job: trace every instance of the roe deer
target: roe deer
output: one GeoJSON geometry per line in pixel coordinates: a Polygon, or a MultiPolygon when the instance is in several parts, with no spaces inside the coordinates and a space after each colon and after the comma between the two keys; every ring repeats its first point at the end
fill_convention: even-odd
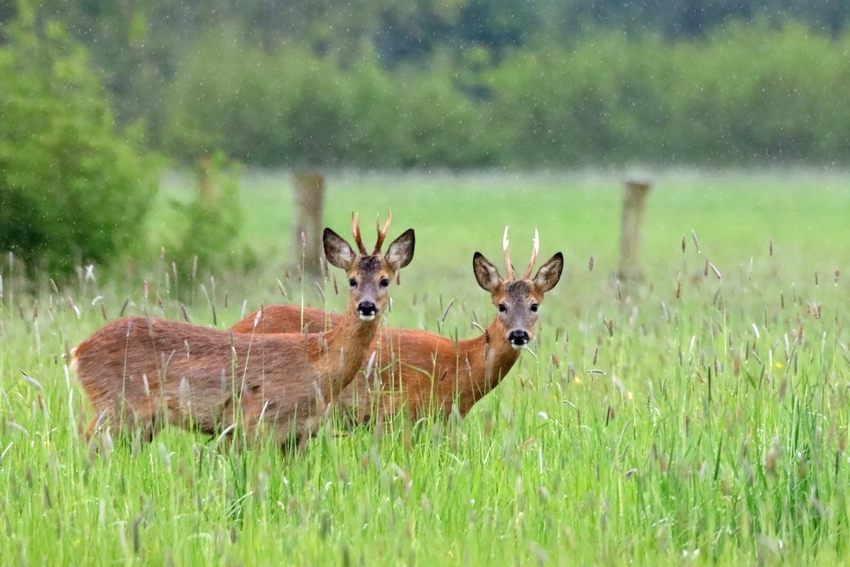
{"type": "Polygon", "coordinates": [[[345,313],[327,333],[246,335],[179,322],[135,316],[109,323],[73,349],[72,366],[98,414],[87,429],[89,437],[106,417],[112,431],[119,432],[124,425],[141,425],[148,441],[163,422],[212,433],[229,432],[240,423],[250,434],[262,427],[269,427],[283,446],[293,441],[301,445],[311,436],[324,411],[354,377],[377,330],[388,299],[388,286],[399,270],[409,264],[414,254],[415,236],[410,228],[390,245],[385,256],[380,251],[391,221],[389,216],[383,230],[378,223],[377,245],[370,255],[362,242],[356,216],[352,216],[352,230],[359,253],[328,227],[323,234],[324,251],[330,264],[346,271],[351,292],[345,313]]]}
{"type": "MultiPolygon", "coordinates": [[[[406,409],[414,421],[430,413],[449,414],[455,402],[461,415],[465,415],[475,403],[497,386],[510,370],[532,337],[538,314],[538,308],[544,297],[559,281],[563,267],[563,256],[559,251],[540,268],[534,277],[530,278],[539,249],[539,240],[535,230],[532,257],[521,280],[515,280],[510,261],[506,227],[503,242],[507,279],[503,280],[498,271],[482,254],[476,252],[473,258],[473,270],[479,285],[490,293],[498,312],[484,334],[474,339],[457,341],[421,330],[384,329],[378,335],[369,351],[377,353],[374,365],[375,378],[371,380],[372,364],[366,363],[367,368],[342,393],[339,401],[353,411],[354,417],[360,424],[369,421],[374,410],[380,417],[406,409]]],[[[342,322],[339,314],[328,314],[319,309],[273,304],[255,312],[232,327],[234,333],[264,333],[297,332],[303,327],[311,331],[325,328],[326,317],[334,327],[342,322]]]]}

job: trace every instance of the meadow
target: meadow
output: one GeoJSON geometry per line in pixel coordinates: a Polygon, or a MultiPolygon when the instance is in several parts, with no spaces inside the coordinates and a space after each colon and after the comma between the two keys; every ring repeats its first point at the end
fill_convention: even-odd
{"type": "MultiPolygon", "coordinates": [[[[326,424],[304,452],[284,455],[272,444],[222,450],[213,438],[169,428],[146,445],[133,438],[93,451],[79,434],[93,413],[64,358],[66,351],[120,313],[145,313],[225,328],[264,303],[306,303],[341,310],[347,298],[334,293],[333,279],[322,283],[322,293],[287,269],[292,207],[288,175],[250,171],[244,176],[245,236],[261,257],[262,269],[249,275],[173,276],[167,254],[148,270],[118,283],[83,277],[64,289],[45,280],[28,286],[21,266],[6,254],[0,261],[0,563],[4,565],[481,565],[850,563],[850,463],[846,448],[850,410],[850,224],[850,174],[811,169],[750,172],[657,171],[645,213],[643,247],[646,282],[627,286],[615,283],[621,191],[619,173],[339,174],[329,176],[325,220],[347,238],[351,211],[359,211],[367,245],[374,238],[370,219],[392,207],[391,239],[410,226],[417,230],[416,256],[395,287],[387,324],[468,338],[496,312],[472,275],[472,254],[479,250],[502,270],[501,231],[509,224],[514,265],[526,264],[535,227],[540,231],[540,263],[559,250],[565,257],[564,276],[542,305],[535,338],[504,382],[466,417],[409,423],[401,416],[383,428],[343,430],[335,421],[326,424]]],[[[165,235],[174,221],[165,201],[195,190],[183,177],[168,176],[148,231],[165,235]]]]}

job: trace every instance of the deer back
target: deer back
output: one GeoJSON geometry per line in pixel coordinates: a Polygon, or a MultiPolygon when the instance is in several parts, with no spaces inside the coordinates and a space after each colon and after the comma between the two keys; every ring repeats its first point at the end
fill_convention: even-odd
{"type": "Polygon", "coordinates": [[[75,349],[73,366],[82,385],[98,412],[119,412],[122,417],[132,414],[134,420],[144,425],[159,421],[212,433],[234,422],[235,412],[240,411],[246,416],[260,416],[266,400],[274,400],[274,406],[267,416],[281,425],[281,437],[287,436],[295,420],[297,407],[306,412],[318,394],[316,386],[328,396],[329,382],[323,374],[327,369],[319,335],[269,335],[253,337],[167,320],[130,317],[106,325],[75,349]],[[260,395],[247,395],[244,404],[236,403],[244,393],[260,395]]]}

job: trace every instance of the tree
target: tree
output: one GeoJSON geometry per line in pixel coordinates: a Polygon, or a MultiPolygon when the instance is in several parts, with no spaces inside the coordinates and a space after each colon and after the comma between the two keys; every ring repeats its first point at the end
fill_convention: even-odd
{"type": "Polygon", "coordinates": [[[0,47],[0,139],[0,250],[13,252],[24,259],[30,271],[44,267],[53,275],[69,274],[81,263],[109,264],[144,241],[140,234],[141,225],[157,187],[155,160],[142,151],[142,128],[116,129],[106,96],[95,73],[91,70],[85,50],[71,40],[61,26],[51,22],[37,27],[32,12],[22,5],[17,22],[3,26],[9,41],[0,47]]]}

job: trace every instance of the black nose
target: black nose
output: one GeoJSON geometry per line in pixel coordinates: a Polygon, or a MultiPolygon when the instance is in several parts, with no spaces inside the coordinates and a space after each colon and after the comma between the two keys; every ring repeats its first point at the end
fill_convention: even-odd
{"type": "Polygon", "coordinates": [[[358,314],[365,316],[372,316],[376,315],[377,311],[377,306],[373,302],[369,301],[364,301],[359,303],[358,308],[358,314]]]}
{"type": "Polygon", "coordinates": [[[530,339],[529,335],[526,331],[522,330],[514,330],[509,333],[508,339],[513,345],[522,346],[528,343],[530,339]]]}

